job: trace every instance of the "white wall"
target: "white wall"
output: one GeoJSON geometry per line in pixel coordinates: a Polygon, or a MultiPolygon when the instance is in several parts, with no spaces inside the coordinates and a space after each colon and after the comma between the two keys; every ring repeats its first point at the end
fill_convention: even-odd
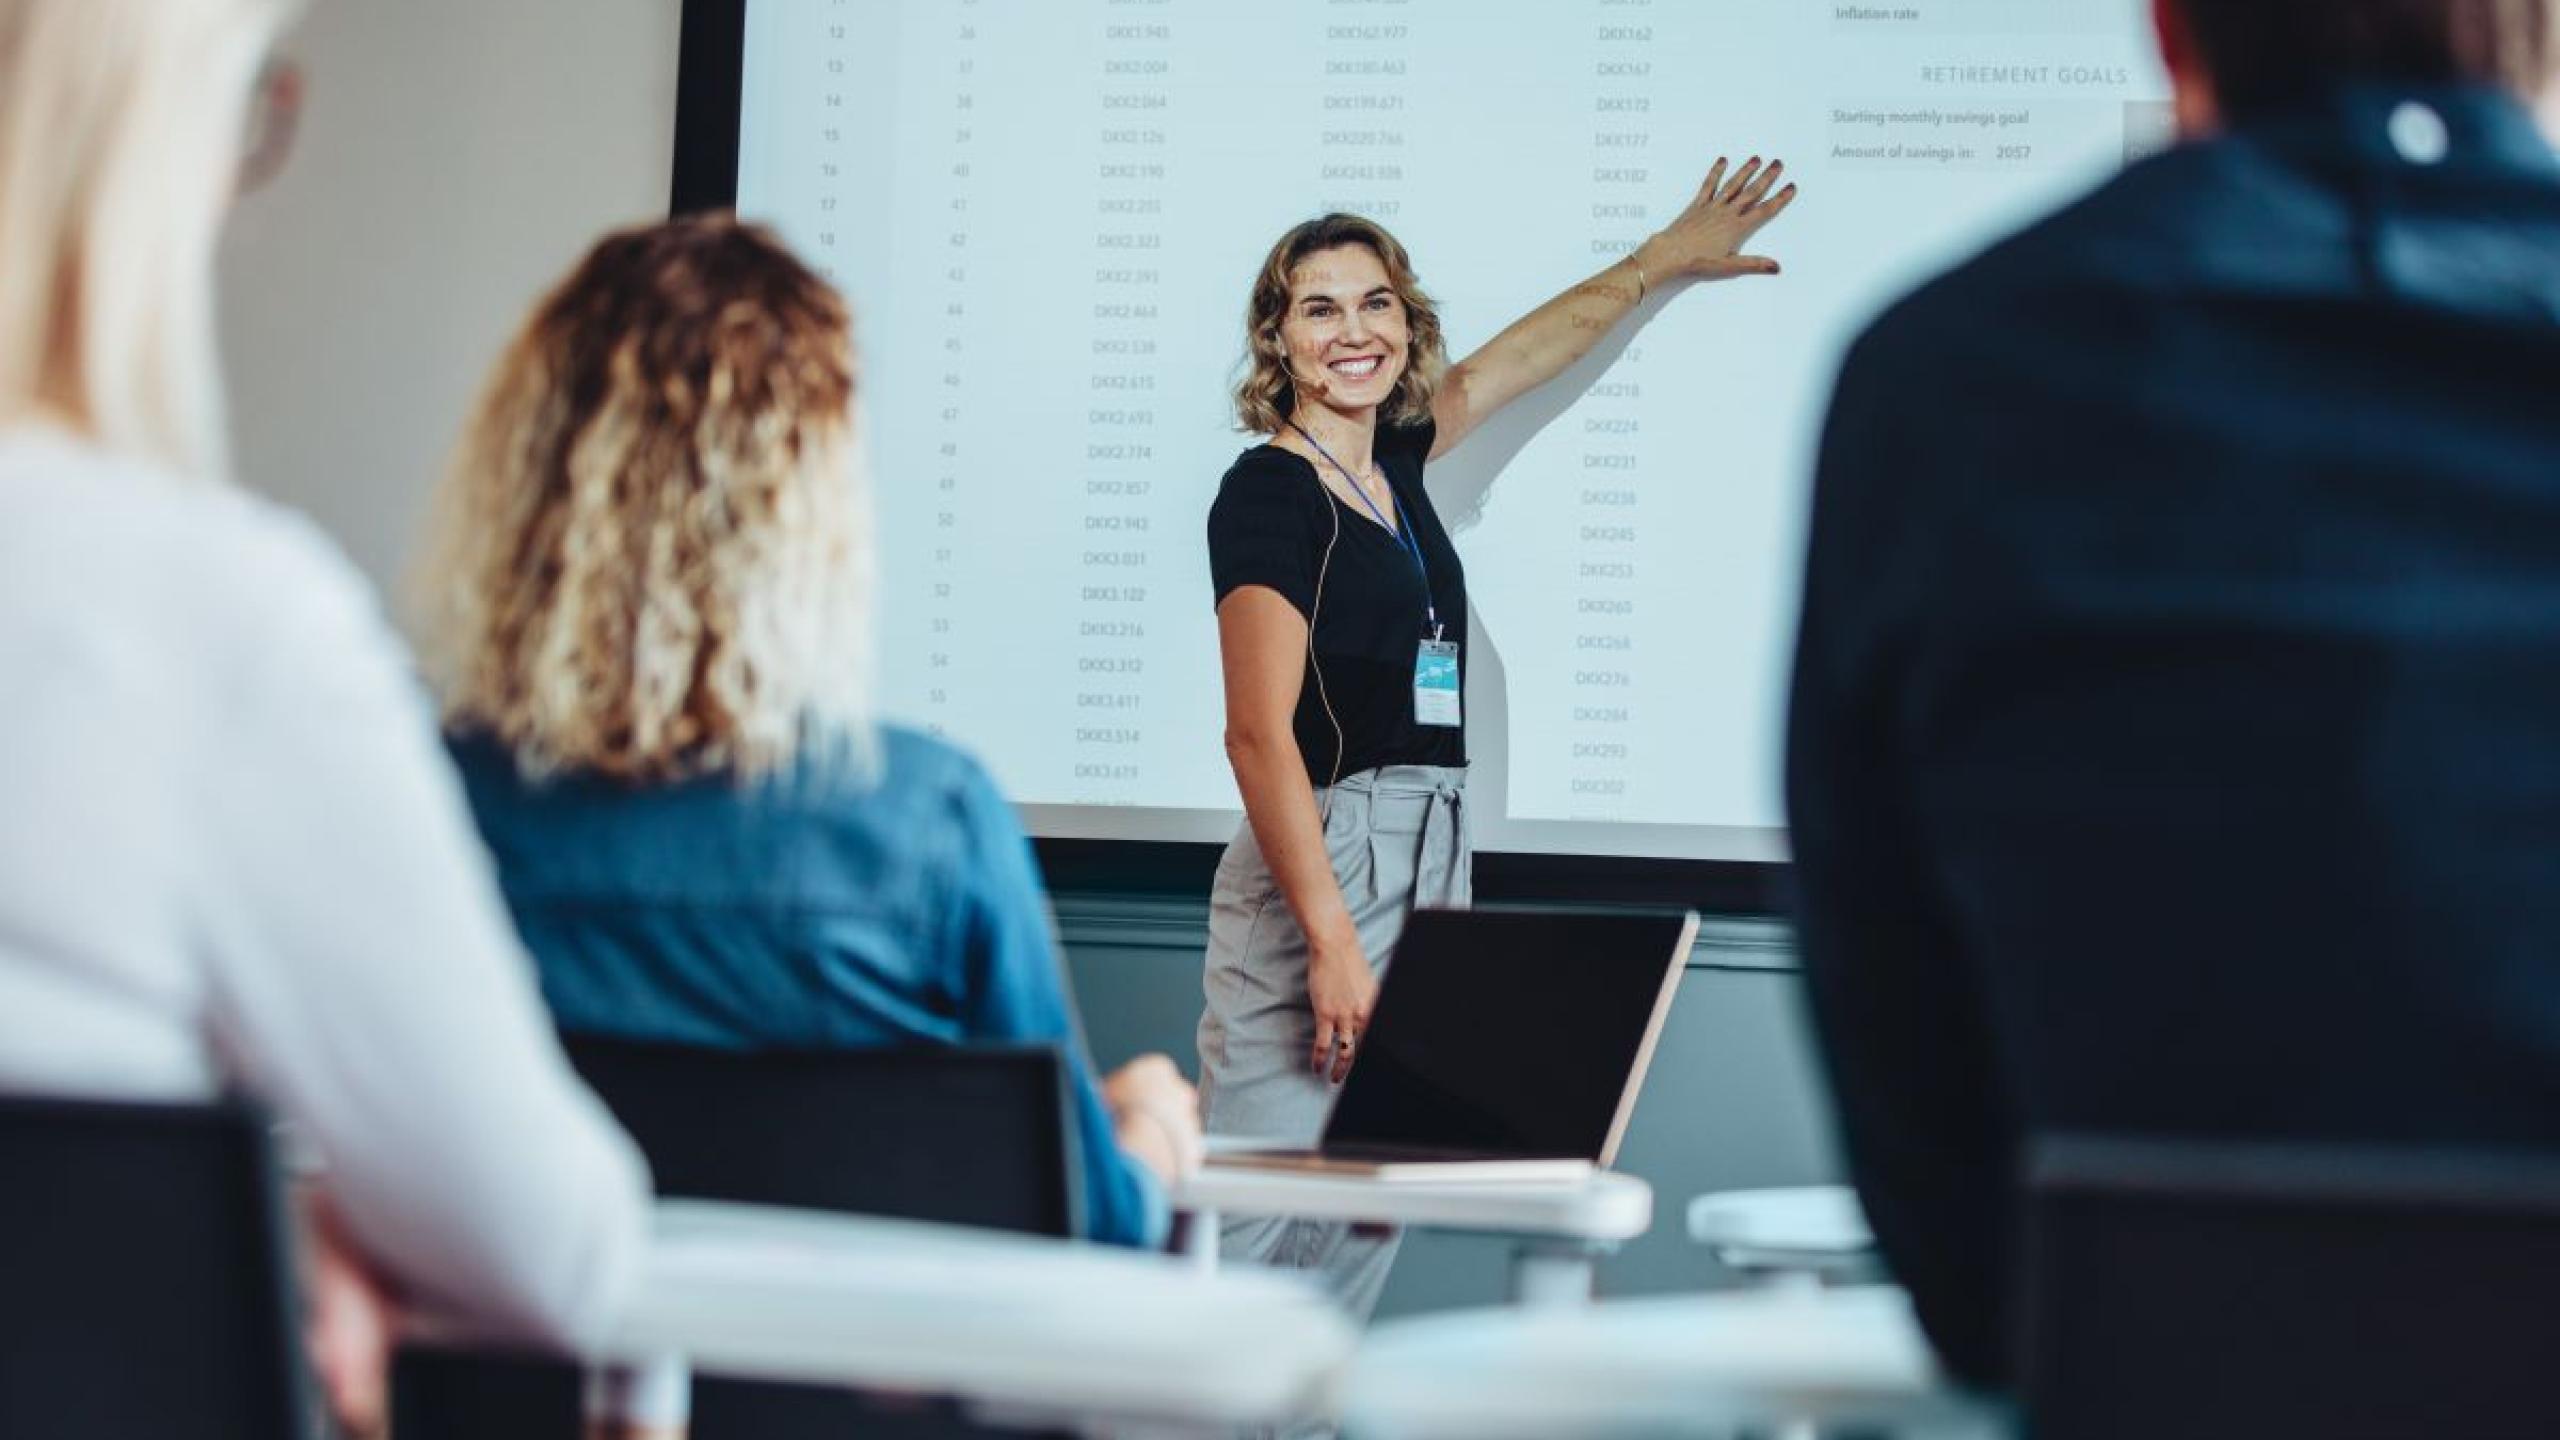
{"type": "Polygon", "coordinates": [[[285,173],[235,212],[223,262],[223,324],[239,473],[245,482],[315,516],[379,584],[391,585],[406,562],[426,500],[481,377],[526,307],[605,228],[664,214],[672,138],[680,0],[317,0],[289,47],[305,67],[307,103],[285,173]]]}

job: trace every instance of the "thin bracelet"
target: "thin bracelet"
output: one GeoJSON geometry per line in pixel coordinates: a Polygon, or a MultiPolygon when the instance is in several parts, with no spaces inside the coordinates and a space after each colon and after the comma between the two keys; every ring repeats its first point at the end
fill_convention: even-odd
{"type": "Polygon", "coordinates": [[[1634,304],[1641,305],[1649,292],[1649,279],[1635,254],[1631,251],[1627,257],[1627,262],[1633,270],[1638,281],[1638,292],[1634,304]]]}

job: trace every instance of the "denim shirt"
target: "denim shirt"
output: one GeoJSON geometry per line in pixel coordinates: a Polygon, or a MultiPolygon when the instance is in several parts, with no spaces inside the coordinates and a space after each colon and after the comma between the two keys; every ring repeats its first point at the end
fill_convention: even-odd
{"type": "Polygon", "coordinates": [[[876,781],[820,781],[803,774],[744,787],[721,777],[647,788],[576,775],[528,784],[503,749],[480,738],[456,738],[451,747],[513,915],[538,968],[542,992],[564,1030],[716,1046],[864,1047],[975,1042],[1057,1043],[1069,1059],[1084,1166],[1089,1237],[1123,1245],[1159,1245],[1169,1225],[1169,1204],[1154,1176],[1119,1150],[1067,989],[1031,847],[988,775],[961,751],[914,732],[884,727],[876,781]]]}

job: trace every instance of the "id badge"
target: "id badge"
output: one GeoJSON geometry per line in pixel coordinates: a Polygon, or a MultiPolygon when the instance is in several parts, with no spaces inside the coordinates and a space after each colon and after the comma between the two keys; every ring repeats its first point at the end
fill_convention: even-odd
{"type": "Polygon", "coordinates": [[[1459,647],[1456,643],[1428,639],[1420,641],[1414,673],[1415,721],[1420,726],[1455,727],[1461,724],[1461,679],[1459,663],[1459,647]]]}

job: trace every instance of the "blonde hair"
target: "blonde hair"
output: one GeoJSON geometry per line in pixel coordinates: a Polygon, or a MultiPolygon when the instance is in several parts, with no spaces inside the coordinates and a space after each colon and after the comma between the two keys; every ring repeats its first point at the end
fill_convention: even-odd
{"type": "Polygon", "coordinates": [[[256,75],[294,7],[288,0],[0,0],[0,423],[57,417],[109,448],[195,475],[220,476],[229,471],[214,322],[214,260],[218,234],[237,175],[256,75]]]}
{"type": "Polygon", "coordinates": [[[541,303],[496,366],[443,487],[418,578],[426,656],[451,728],[502,742],[528,777],[571,769],[654,783],[720,772],[745,780],[810,760],[870,762],[871,536],[867,487],[854,430],[855,367],[849,310],[838,293],[765,230],[722,216],[685,219],[610,235],[541,303]]]}
{"type": "Polygon", "coordinates": [[[1289,310],[1291,277],[1301,263],[1314,254],[1349,245],[1365,246],[1377,256],[1407,316],[1410,339],[1404,372],[1380,408],[1381,418],[1394,425],[1427,420],[1435,393],[1449,365],[1437,307],[1421,287],[1405,249],[1382,225],[1358,215],[1331,213],[1291,228],[1271,248],[1254,283],[1248,304],[1246,372],[1234,395],[1240,427],[1258,435],[1277,433],[1295,410],[1297,396],[1280,330],[1289,310]]]}

